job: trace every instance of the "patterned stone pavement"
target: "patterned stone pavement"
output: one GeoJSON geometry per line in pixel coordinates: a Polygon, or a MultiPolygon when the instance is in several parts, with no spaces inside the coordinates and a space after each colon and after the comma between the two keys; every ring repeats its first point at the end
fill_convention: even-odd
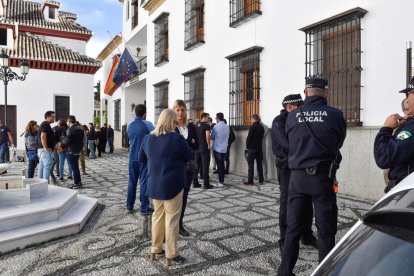
{"type": "MultiPolygon", "coordinates": [[[[277,245],[279,234],[278,224],[279,192],[277,183],[269,182],[261,186],[246,187],[242,183],[243,177],[234,175],[226,176],[225,188],[208,190],[192,189],[189,199],[189,204],[184,223],[192,235],[187,238],[180,238],[179,247],[181,254],[189,259],[186,264],[168,269],[164,266],[165,259],[161,258],[156,262],[150,262],[149,257],[151,220],[136,213],[127,215],[124,210],[128,170],[128,156],[125,150],[93,160],[87,162],[89,176],[81,178],[85,188],[79,193],[99,199],[98,207],[80,234],[76,235],[0,256],[0,275],[198,275],[275,275],[280,262],[280,255],[277,245]]],[[[338,201],[339,213],[339,231],[337,237],[338,241],[362,214],[372,206],[372,202],[339,195],[338,201]]],[[[299,275],[309,275],[317,265],[317,251],[310,247],[302,246],[295,272],[299,275]]],[[[25,163],[15,163],[15,172],[21,171],[25,163]]],[[[212,181],[217,183],[217,177],[212,175],[212,181]]]]}

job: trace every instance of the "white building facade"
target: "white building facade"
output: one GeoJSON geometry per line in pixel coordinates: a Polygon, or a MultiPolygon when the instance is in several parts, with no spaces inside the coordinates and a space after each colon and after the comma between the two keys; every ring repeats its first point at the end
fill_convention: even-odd
{"type": "MultiPolygon", "coordinates": [[[[229,1],[194,0],[149,0],[143,1],[119,0],[123,5],[123,36],[131,53],[146,58],[146,73],[132,79],[116,92],[122,94],[120,125],[128,123],[132,104],[146,103],[148,110],[148,120],[155,121],[162,108],[171,107],[175,99],[184,99],[190,107],[189,118],[196,118],[202,111],[210,113],[213,118],[217,112],[223,112],[226,118],[236,131],[236,140],[231,152],[231,172],[245,174],[247,166],[243,156],[250,116],[255,113],[259,114],[266,125],[270,127],[273,119],[282,109],[281,100],[288,94],[304,92],[305,77],[316,73],[326,75],[330,82],[331,95],[330,104],[342,110],[348,123],[348,134],[342,151],[343,159],[338,175],[341,193],[376,199],[383,194],[383,182],[382,171],[378,169],[373,158],[373,141],[386,116],[400,111],[400,104],[403,97],[396,92],[406,87],[407,69],[406,42],[414,39],[410,26],[410,8],[414,8],[414,2],[405,0],[394,3],[385,0],[343,1],[316,0],[308,1],[233,0],[229,1]]],[[[267,150],[268,178],[276,178],[270,140],[267,136],[267,150]]]]}
{"type": "MultiPolygon", "coordinates": [[[[7,124],[11,129],[15,138],[15,144],[20,150],[25,149],[23,133],[28,122],[33,119],[40,124],[44,119],[44,113],[49,110],[56,111],[56,120],[66,118],[70,115],[75,115],[79,121],[86,124],[93,120],[94,100],[94,74],[100,67],[100,62],[85,55],[86,45],[92,36],[92,32],[76,23],[77,15],[72,13],[61,11],[59,2],[50,0],[44,0],[40,2],[20,0],[3,0],[0,4],[0,14],[2,18],[0,25],[0,48],[10,56],[9,64],[12,70],[20,74],[18,67],[22,60],[28,60],[30,69],[25,81],[14,80],[8,83],[7,118],[7,124]]],[[[0,120],[4,120],[4,92],[0,92],[0,120]]],[[[5,91],[1,87],[0,91],[5,91]]]]}

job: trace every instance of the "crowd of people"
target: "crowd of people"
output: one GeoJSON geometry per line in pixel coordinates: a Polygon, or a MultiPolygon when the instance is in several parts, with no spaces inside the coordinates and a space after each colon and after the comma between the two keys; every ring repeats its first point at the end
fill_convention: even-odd
{"type": "MultiPolygon", "coordinates": [[[[107,142],[109,145],[109,153],[113,153],[114,149],[113,147],[114,131],[111,126],[104,124],[102,128],[97,128],[91,123],[86,126],[77,121],[75,116],[71,115],[65,119],[59,119],[56,125],[52,129],[51,125],[55,123],[55,111],[47,111],[44,116],[44,120],[39,126],[37,121],[32,120],[28,122],[24,133],[26,154],[28,161],[27,178],[34,178],[36,166],[38,170],[38,178],[50,180],[50,176],[55,177],[54,170],[56,171],[56,176],[60,181],[64,181],[65,171],[65,162],[67,165],[67,176],[66,180],[73,180],[73,183],[69,187],[73,189],[78,189],[82,188],[82,183],[80,173],[87,176],[85,158],[94,159],[96,158],[95,152],[98,151],[98,157],[105,153],[107,142]]],[[[10,142],[13,136],[9,135],[10,142]]]]}

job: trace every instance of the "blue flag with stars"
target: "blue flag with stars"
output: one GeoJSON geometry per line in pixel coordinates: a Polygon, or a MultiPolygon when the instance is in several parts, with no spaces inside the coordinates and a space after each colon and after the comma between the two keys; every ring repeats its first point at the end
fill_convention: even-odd
{"type": "Polygon", "coordinates": [[[113,81],[117,87],[121,86],[126,80],[130,78],[131,75],[139,71],[135,61],[134,60],[129,52],[127,48],[125,48],[122,55],[119,63],[114,75],[113,80],[113,81]]]}

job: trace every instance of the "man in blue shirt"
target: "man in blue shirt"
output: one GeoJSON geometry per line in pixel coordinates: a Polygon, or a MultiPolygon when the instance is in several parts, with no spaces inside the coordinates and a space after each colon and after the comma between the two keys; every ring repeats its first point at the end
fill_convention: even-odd
{"type": "Polygon", "coordinates": [[[217,123],[214,127],[212,131],[212,140],[214,140],[213,147],[214,156],[215,156],[217,164],[217,168],[219,180],[217,187],[223,187],[224,181],[225,167],[224,162],[226,158],[230,129],[224,122],[224,113],[216,113],[216,119],[217,123]]]}
{"type": "Polygon", "coordinates": [[[136,193],[138,178],[140,182],[140,200],[141,204],[140,211],[141,215],[150,215],[153,211],[150,207],[149,201],[147,193],[148,173],[147,165],[139,161],[139,153],[143,138],[155,128],[152,123],[146,120],[146,106],[141,104],[140,104],[135,107],[136,118],[128,124],[127,129],[130,147],[129,168],[129,174],[126,209],[128,213],[132,213],[136,198],[136,193]]]}

